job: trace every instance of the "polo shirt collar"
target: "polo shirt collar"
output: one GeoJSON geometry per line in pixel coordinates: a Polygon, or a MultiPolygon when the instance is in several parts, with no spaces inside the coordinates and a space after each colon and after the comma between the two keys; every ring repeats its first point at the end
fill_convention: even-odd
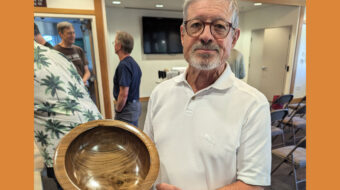
{"type": "MultiPolygon", "coordinates": [[[[234,79],[235,77],[230,68],[230,67],[228,63],[226,68],[218,79],[211,85],[207,88],[213,88],[221,90],[226,89],[227,89],[233,85],[234,79]]],[[[186,80],[187,70],[186,68],[186,71],[179,76],[174,79],[175,82],[178,83],[178,84],[183,82],[184,83],[188,84],[186,80]]]]}

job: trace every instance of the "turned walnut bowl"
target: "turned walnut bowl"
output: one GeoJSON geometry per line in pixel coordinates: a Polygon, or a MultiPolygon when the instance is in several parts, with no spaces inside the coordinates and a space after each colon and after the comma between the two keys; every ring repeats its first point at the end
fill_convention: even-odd
{"type": "Polygon", "coordinates": [[[79,125],[62,138],[56,150],[54,161],[54,170],[58,181],[65,190],[136,190],[149,190],[157,177],[159,168],[159,157],[155,145],[147,135],[133,126],[121,121],[113,120],[98,120],[79,125]]]}

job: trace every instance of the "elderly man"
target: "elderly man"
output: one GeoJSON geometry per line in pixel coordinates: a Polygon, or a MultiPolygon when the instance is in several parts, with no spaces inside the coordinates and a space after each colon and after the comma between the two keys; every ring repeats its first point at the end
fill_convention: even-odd
{"type": "Polygon", "coordinates": [[[119,58],[120,61],[116,69],[113,81],[114,85],[114,89],[113,93],[114,97],[117,102],[115,108],[115,119],[130,123],[138,127],[138,121],[141,111],[141,105],[139,101],[139,95],[140,85],[142,73],[140,68],[136,61],[129,55],[132,51],[134,43],[132,36],[126,32],[118,31],[115,39],[114,46],[115,52],[119,58]]]}
{"type": "Polygon", "coordinates": [[[75,41],[75,33],[74,28],[72,24],[68,22],[61,22],[57,24],[57,28],[60,38],[61,36],[62,41],[53,48],[57,50],[64,54],[68,59],[72,61],[76,68],[78,73],[82,78],[83,83],[87,86],[87,81],[90,77],[91,75],[88,66],[88,62],[86,58],[86,56],[82,48],[73,44],[75,41]]]}
{"type": "Polygon", "coordinates": [[[271,152],[271,139],[269,105],[264,95],[235,77],[230,68],[225,61],[238,40],[240,31],[237,27],[238,21],[237,5],[235,0],[185,0],[184,5],[184,22],[180,29],[184,56],[189,65],[185,73],[160,84],[155,88],[150,97],[144,130],[155,143],[160,157],[160,172],[155,184],[158,190],[217,190],[240,189],[245,190],[260,189],[270,184],[271,152]]]}

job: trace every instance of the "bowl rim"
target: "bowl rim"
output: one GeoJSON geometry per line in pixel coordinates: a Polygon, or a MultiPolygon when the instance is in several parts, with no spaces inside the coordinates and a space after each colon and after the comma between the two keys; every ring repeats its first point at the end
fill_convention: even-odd
{"type": "Polygon", "coordinates": [[[54,163],[53,168],[57,179],[59,183],[64,189],[71,190],[80,190],[78,186],[72,182],[67,173],[65,165],[65,156],[69,146],[73,141],[76,138],[81,134],[91,129],[98,127],[113,127],[120,128],[127,131],[132,133],[138,137],[142,141],[146,147],[149,153],[150,159],[150,166],[149,171],[144,181],[143,186],[138,188],[145,189],[150,189],[155,181],[158,175],[159,167],[159,158],[157,150],[155,145],[151,139],[141,130],[137,128],[132,125],[122,121],[114,120],[107,120],[95,120],[84,123],[79,125],[73,129],[61,139],[56,149],[54,156],[54,163]]]}

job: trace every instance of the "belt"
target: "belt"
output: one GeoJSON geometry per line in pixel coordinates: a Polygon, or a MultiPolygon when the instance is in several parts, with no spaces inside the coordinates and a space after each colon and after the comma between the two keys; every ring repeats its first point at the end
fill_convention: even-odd
{"type": "Polygon", "coordinates": [[[140,101],[138,100],[132,100],[127,102],[131,103],[135,103],[140,101]]]}

